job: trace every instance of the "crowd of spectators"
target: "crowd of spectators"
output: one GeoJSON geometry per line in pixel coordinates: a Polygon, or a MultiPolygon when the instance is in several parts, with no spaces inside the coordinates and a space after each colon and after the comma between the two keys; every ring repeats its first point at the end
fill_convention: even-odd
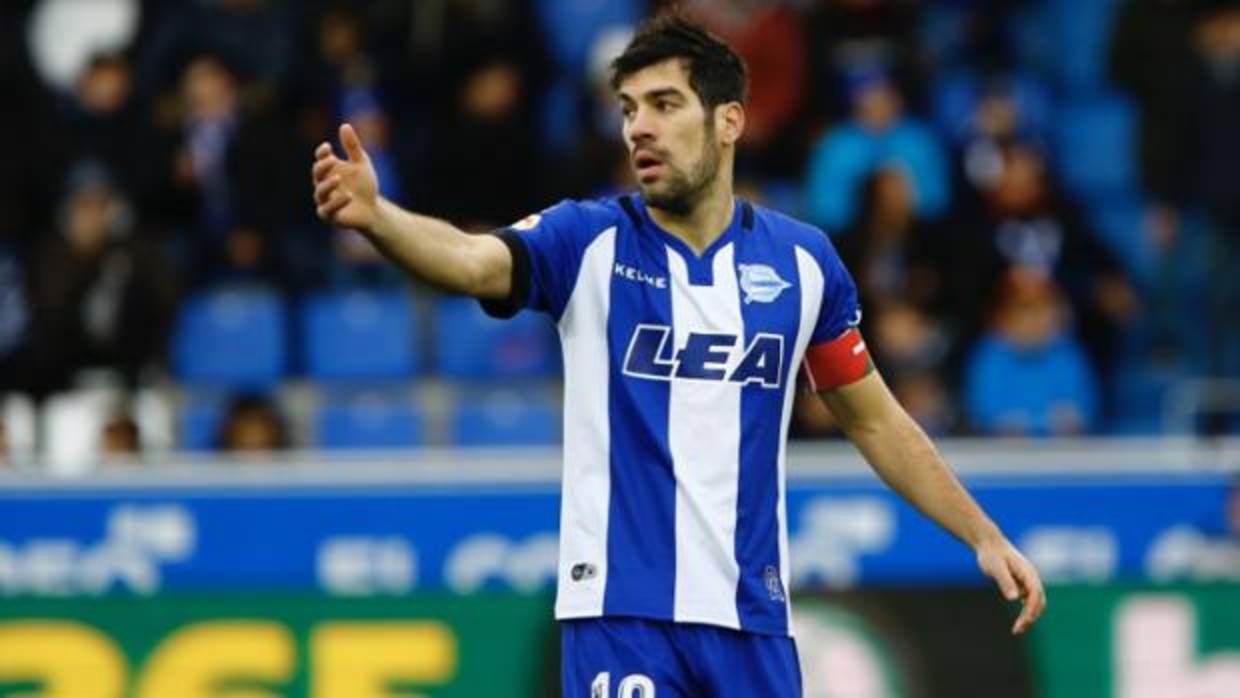
{"type": "MultiPolygon", "coordinates": [[[[687,0],[676,5],[736,46],[752,71],[748,124],[738,163],[738,187],[744,196],[803,217],[828,231],[862,289],[866,333],[880,368],[911,413],[931,432],[1030,435],[1159,431],[1162,399],[1181,377],[1240,375],[1240,3],[1224,0],[1025,0],[991,4],[948,0],[687,0]]],[[[191,0],[15,0],[0,7],[0,78],[8,94],[0,118],[7,150],[0,162],[0,392],[27,395],[37,404],[101,379],[123,388],[178,384],[167,346],[186,299],[206,289],[242,285],[272,288],[292,302],[324,288],[403,288],[408,282],[352,232],[327,229],[313,218],[308,171],[312,148],[348,119],[366,142],[388,198],[478,232],[502,226],[564,197],[604,196],[631,185],[605,70],[638,21],[667,4],[653,0],[191,0]]],[[[287,444],[290,438],[274,413],[262,428],[221,430],[220,442],[287,444]]],[[[830,434],[830,416],[811,400],[800,400],[794,429],[798,437],[830,434]]],[[[125,417],[107,422],[105,444],[138,449],[139,435],[125,417]]],[[[1215,415],[1203,428],[1235,430],[1238,421],[1215,415]]],[[[255,413],[264,402],[242,395],[236,404],[255,413]]]]}

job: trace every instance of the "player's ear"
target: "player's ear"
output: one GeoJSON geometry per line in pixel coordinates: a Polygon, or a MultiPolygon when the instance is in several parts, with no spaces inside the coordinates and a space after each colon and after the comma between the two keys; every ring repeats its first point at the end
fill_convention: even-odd
{"type": "Polygon", "coordinates": [[[738,102],[729,102],[716,108],[715,116],[716,120],[716,130],[722,143],[726,145],[735,145],[740,139],[743,133],[745,124],[745,114],[743,106],[738,102]]]}

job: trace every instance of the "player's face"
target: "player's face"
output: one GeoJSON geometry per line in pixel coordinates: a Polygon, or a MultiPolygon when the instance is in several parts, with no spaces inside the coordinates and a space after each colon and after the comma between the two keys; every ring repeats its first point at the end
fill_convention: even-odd
{"type": "Polygon", "coordinates": [[[688,71],[681,61],[673,59],[650,66],[629,76],[620,86],[618,95],[624,119],[623,133],[638,186],[647,205],[682,214],[689,213],[717,176],[721,158],[721,148],[716,136],[713,114],[707,114],[702,103],[689,84],[688,71]]]}

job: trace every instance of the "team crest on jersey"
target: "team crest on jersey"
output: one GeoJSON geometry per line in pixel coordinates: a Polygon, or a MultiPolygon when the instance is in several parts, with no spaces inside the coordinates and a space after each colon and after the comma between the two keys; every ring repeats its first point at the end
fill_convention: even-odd
{"type": "Polygon", "coordinates": [[[541,215],[536,213],[529,215],[517,222],[512,224],[510,227],[515,230],[522,231],[527,231],[537,227],[541,220],[541,215]]]}
{"type": "Polygon", "coordinates": [[[740,272],[740,286],[745,294],[743,302],[747,304],[751,302],[769,303],[774,301],[786,289],[792,285],[783,280],[771,266],[763,264],[739,264],[738,268],[740,272]]]}

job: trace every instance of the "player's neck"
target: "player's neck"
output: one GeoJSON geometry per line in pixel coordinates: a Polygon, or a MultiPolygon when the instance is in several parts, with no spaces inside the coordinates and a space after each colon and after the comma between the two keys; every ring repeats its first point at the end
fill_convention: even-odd
{"type": "Polygon", "coordinates": [[[708,189],[694,207],[684,215],[653,207],[647,207],[650,216],[660,227],[681,240],[698,254],[703,253],[716,240],[721,236],[731,223],[735,206],[731,181],[721,173],[714,185],[708,189]]]}

